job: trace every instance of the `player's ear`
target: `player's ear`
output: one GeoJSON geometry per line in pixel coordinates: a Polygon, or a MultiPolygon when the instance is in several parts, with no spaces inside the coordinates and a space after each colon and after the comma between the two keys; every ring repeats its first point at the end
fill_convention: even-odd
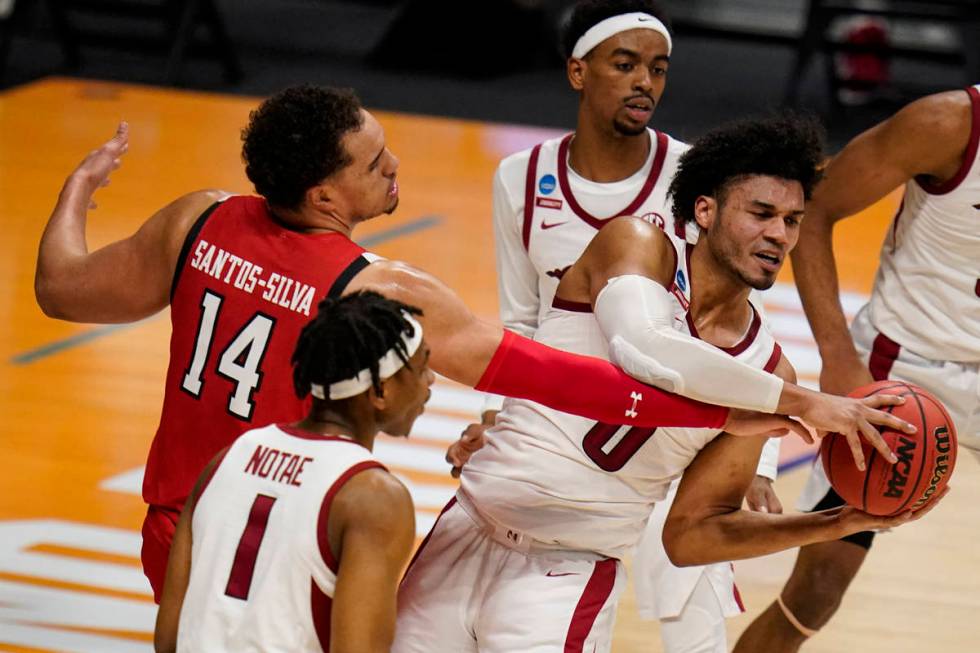
{"type": "Polygon", "coordinates": [[[718,204],[715,198],[707,196],[700,196],[695,200],[694,209],[694,216],[699,227],[703,230],[710,229],[717,216],[718,204]]]}
{"type": "Polygon", "coordinates": [[[326,181],[308,188],[304,196],[307,204],[312,208],[321,213],[330,213],[334,212],[336,208],[333,199],[335,195],[333,186],[329,182],[326,181]]]}
{"type": "Polygon", "coordinates": [[[379,394],[372,385],[368,390],[368,397],[373,408],[377,411],[384,411],[387,407],[387,401],[384,394],[386,381],[381,381],[381,393],[379,394]]]}
{"type": "Polygon", "coordinates": [[[569,57],[566,66],[567,77],[572,88],[576,91],[582,91],[584,84],[584,77],[587,64],[583,59],[569,57]]]}

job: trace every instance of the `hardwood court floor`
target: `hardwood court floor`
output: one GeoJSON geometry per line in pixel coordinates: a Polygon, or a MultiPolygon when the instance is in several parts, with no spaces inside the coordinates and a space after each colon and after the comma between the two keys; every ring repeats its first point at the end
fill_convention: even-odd
{"type": "MultiPolygon", "coordinates": [[[[249,193],[239,157],[239,131],[256,101],[251,99],[52,78],[0,94],[0,211],[4,225],[0,248],[0,304],[7,318],[0,323],[0,407],[3,453],[0,457],[0,651],[147,652],[154,611],[138,562],[143,505],[138,495],[142,466],[159,414],[170,327],[165,313],[134,325],[108,327],[77,325],[46,319],[35,305],[31,286],[38,240],[63,179],[85,153],[110,137],[121,118],[131,122],[131,149],[111,186],[98,194],[99,209],[89,214],[90,245],[94,248],[132,232],[152,211],[183,192],[208,186],[249,193]]],[[[490,212],[490,181],[498,159],[553,134],[548,130],[379,113],[391,149],[400,157],[401,206],[394,216],[380,218],[360,227],[357,238],[379,254],[418,264],[454,286],[479,315],[496,320],[496,297],[490,212]]],[[[812,652],[964,652],[979,650],[980,516],[973,497],[980,495],[980,471],[972,456],[963,455],[950,497],[926,520],[880,539],[833,624],[805,649],[812,652]]],[[[440,381],[428,411],[409,442],[381,441],[376,453],[410,484],[418,509],[420,532],[426,530],[454,487],[441,454],[481,405],[477,393],[440,381]]],[[[881,237],[898,201],[893,196],[840,230],[838,245],[848,310],[856,308],[870,285],[881,237]]],[[[780,284],[765,299],[779,339],[804,379],[814,381],[819,365],[792,286],[780,284]]],[[[729,623],[733,638],[771,599],[790,569],[792,553],[737,564],[739,583],[750,613],[729,623]]],[[[638,621],[629,593],[621,606],[614,651],[660,651],[656,627],[638,621]]],[[[777,483],[783,502],[790,507],[805,478],[805,464],[785,473],[777,483]]],[[[788,465],[809,454],[799,443],[786,442],[783,458],[788,465]]]]}

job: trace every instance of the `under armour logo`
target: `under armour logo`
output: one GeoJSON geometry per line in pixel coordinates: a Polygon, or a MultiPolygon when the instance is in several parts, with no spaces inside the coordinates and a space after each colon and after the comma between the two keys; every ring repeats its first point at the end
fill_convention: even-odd
{"type": "Polygon", "coordinates": [[[629,418],[636,418],[638,414],[636,410],[639,401],[642,401],[643,398],[642,393],[635,392],[631,392],[630,396],[632,400],[632,404],[631,408],[625,411],[625,416],[629,418]]]}

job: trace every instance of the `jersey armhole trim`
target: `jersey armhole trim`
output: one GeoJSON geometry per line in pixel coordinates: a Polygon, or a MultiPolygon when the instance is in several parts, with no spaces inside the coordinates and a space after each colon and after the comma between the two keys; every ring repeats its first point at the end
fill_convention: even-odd
{"type": "Polygon", "coordinates": [[[207,220],[213,213],[226,200],[220,200],[209,206],[196,220],[187,234],[178,257],[170,292],[170,300],[172,301],[187,257],[193,244],[197,239],[207,220]]]}
{"type": "Polygon", "coordinates": [[[534,208],[534,185],[541,144],[538,144],[532,149],[526,174],[525,187],[525,201],[523,210],[522,241],[526,252],[529,251],[529,244],[534,208]]]}
{"type": "Polygon", "coordinates": [[[218,469],[232,446],[228,446],[220,454],[215,463],[205,478],[202,480],[201,485],[194,499],[194,508],[195,508],[209,485],[218,469]]]}
{"type": "Polygon", "coordinates": [[[336,298],[340,297],[347,286],[356,275],[371,263],[362,252],[339,274],[330,288],[326,296],[329,298],[336,298]]]}
{"type": "Polygon", "coordinates": [[[317,525],[317,541],[321,556],[328,569],[336,575],[339,571],[339,562],[335,557],[329,546],[328,529],[328,523],[330,507],[335,496],[347,481],[357,474],[368,469],[377,468],[388,471],[384,465],[375,460],[366,460],[352,466],[339,476],[327,491],[321,504],[317,525]]]}
{"type": "Polygon", "coordinates": [[[965,89],[969,96],[971,103],[971,129],[966,151],[960,167],[954,177],[941,184],[931,184],[923,182],[917,178],[913,179],[924,191],[931,195],[945,195],[956,189],[965,179],[975,164],[978,147],[980,143],[980,91],[971,86],[965,89]]]}
{"type": "Polygon", "coordinates": [[[763,368],[765,372],[773,373],[782,357],[782,349],[778,342],[774,342],[773,352],[763,368]]]}

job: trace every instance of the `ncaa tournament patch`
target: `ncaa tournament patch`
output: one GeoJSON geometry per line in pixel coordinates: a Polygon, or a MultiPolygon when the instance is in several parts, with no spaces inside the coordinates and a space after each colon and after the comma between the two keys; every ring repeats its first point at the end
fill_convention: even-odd
{"type": "Polygon", "coordinates": [[[556,178],[551,174],[546,174],[540,178],[538,185],[539,192],[544,195],[551,194],[555,189],[557,185],[556,178]]]}

